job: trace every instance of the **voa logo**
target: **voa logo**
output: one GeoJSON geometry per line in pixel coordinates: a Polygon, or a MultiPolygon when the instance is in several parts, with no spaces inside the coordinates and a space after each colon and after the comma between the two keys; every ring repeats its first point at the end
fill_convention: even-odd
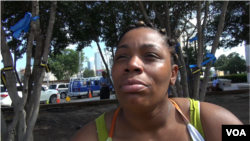
{"type": "Polygon", "coordinates": [[[245,130],[244,129],[238,130],[240,129],[226,129],[227,135],[229,136],[233,135],[234,136],[246,136],[245,130]]]}

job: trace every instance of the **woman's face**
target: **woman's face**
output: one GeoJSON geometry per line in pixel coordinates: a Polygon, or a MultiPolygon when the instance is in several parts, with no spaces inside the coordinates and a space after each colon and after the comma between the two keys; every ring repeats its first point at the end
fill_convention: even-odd
{"type": "Polygon", "coordinates": [[[155,31],[149,28],[145,28],[141,28],[133,29],[126,33],[120,41],[115,54],[114,61],[112,69],[112,77],[114,82],[114,86],[117,97],[122,106],[127,107],[134,108],[138,108],[147,107],[158,104],[166,98],[169,85],[175,83],[176,76],[178,69],[176,65],[171,66],[171,55],[168,48],[164,43],[160,35],[155,31]]]}

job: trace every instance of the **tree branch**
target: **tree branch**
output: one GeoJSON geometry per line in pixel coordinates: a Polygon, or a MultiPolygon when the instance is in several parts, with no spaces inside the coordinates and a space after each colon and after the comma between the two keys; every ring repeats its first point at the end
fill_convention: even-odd
{"type": "Polygon", "coordinates": [[[166,28],[162,19],[160,16],[154,3],[153,2],[152,6],[155,12],[157,20],[158,20],[161,26],[166,28]]]}
{"type": "MultiPolygon", "coordinates": [[[[32,134],[33,130],[38,114],[40,101],[41,89],[42,81],[44,77],[45,68],[37,68],[33,67],[36,69],[33,69],[34,75],[34,88],[33,93],[36,93],[32,95],[34,103],[33,105],[33,107],[34,105],[32,114],[30,118],[30,121],[27,127],[27,132],[26,132],[24,140],[33,140],[33,136],[32,134]]],[[[41,58],[42,56],[43,57],[43,61],[47,62],[48,56],[48,52],[51,39],[51,35],[47,34],[46,38],[46,42],[50,42],[45,44],[43,56],[40,55],[41,50],[42,46],[41,48],[42,43],[41,40],[41,36],[40,21],[39,19],[36,21],[37,25],[37,30],[36,34],[37,44],[37,49],[35,53],[35,64],[37,64],[41,63],[41,58]]],[[[51,33],[53,30],[54,23],[53,19],[55,19],[55,14],[57,2],[55,1],[53,1],[51,6],[50,13],[50,19],[49,24],[47,30],[48,32],[48,29],[51,33]]],[[[39,5],[37,2],[36,13],[37,15],[39,12],[39,5]]]]}
{"type": "MultiPolygon", "coordinates": [[[[197,1],[197,17],[198,33],[198,41],[197,39],[198,45],[197,61],[197,67],[201,69],[201,65],[203,58],[203,50],[201,44],[202,37],[201,34],[202,36],[201,29],[201,2],[199,1],[197,1]]],[[[199,73],[194,74],[194,96],[193,98],[197,100],[199,100],[199,89],[200,77],[200,73],[198,72],[199,73]]]]}
{"type": "Polygon", "coordinates": [[[57,5],[57,1],[53,1],[51,7],[50,11],[50,15],[49,22],[46,35],[45,44],[43,55],[43,61],[47,62],[48,58],[48,54],[50,46],[50,45],[52,34],[53,29],[55,21],[55,17],[57,5]]]}
{"type": "Polygon", "coordinates": [[[139,8],[141,12],[142,13],[146,23],[150,23],[150,21],[147,14],[145,10],[142,2],[141,1],[137,1],[139,8]]]}
{"type": "Polygon", "coordinates": [[[168,35],[171,39],[172,38],[171,31],[171,30],[170,26],[171,28],[170,23],[169,10],[168,2],[167,0],[164,4],[165,8],[165,16],[166,20],[165,25],[167,32],[167,37],[168,35]]]}
{"type": "MultiPolygon", "coordinates": [[[[214,41],[212,47],[211,53],[214,54],[215,54],[217,48],[219,43],[219,39],[222,33],[224,25],[226,12],[227,11],[227,7],[229,2],[224,0],[222,9],[219,22],[216,35],[214,39],[214,41]]],[[[200,101],[204,101],[206,89],[207,87],[207,85],[206,85],[210,74],[209,73],[210,69],[212,65],[212,62],[209,62],[206,66],[204,80],[203,78],[203,82],[200,95],[201,95],[200,100],[200,101]]]]}

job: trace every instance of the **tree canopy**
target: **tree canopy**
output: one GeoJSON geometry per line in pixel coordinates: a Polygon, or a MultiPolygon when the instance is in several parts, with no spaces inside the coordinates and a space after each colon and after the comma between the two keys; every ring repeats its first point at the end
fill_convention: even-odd
{"type": "Polygon", "coordinates": [[[214,64],[215,69],[218,70],[225,71],[229,71],[230,74],[237,74],[239,71],[239,73],[246,72],[246,63],[244,58],[237,53],[233,52],[234,53],[231,53],[227,56],[223,54],[223,55],[220,56],[214,64]]]}
{"type": "MultiPolygon", "coordinates": [[[[249,43],[249,2],[243,1],[230,1],[228,5],[228,9],[226,13],[225,22],[224,28],[222,33],[220,43],[219,42],[219,47],[228,48],[237,47],[238,45],[243,43],[243,41],[249,43]]],[[[222,2],[212,2],[211,5],[212,11],[209,13],[215,17],[209,20],[212,22],[209,22],[208,27],[206,31],[206,35],[207,45],[211,45],[215,34],[215,32],[218,27],[218,24],[220,16],[219,10],[220,11],[222,6],[222,2]]]]}
{"type": "MultiPolygon", "coordinates": [[[[55,76],[58,80],[67,79],[68,79],[75,74],[77,74],[79,70],[79,52],[75,51],[71,49],[66,49],[62,51],[61,50],[61,54],[55,55],[51,54],[49,59],[49,63],[51,67],[51,71],[55,76]]],[[[81,57],[82,63],[86,57],[84,57],[84,53],[81,53],[81,57]]]]}
{"type": "Polygon", "coordinates": [[[83,77],[85,78],[94,77],[95,75],[94,70],[85,69],[83,73],[83,77]]]}

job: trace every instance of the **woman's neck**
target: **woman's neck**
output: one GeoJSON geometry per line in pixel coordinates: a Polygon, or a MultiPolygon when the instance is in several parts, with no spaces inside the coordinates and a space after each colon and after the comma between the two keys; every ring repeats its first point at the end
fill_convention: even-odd
{"type": "Polygon", "coordinates": [[[166,125],[171,125],[171,118],[172,120],[174,116],[168,116],[171,115],[175,115],[171,112],[175,112],[174,107],[167,97],[166,101],[164,98],[163,103],[164,104],[159,104],[157,107],[152,110],[148,111],[144,113],[135,113],[128,110],[124,108],[121,109],[120,115],[120,119],[123,124],[129,128],[139,132],[148,132],[148,131],[152,132],[152,130],[156,130],[156,131],[162,128],[166,125]]]}

